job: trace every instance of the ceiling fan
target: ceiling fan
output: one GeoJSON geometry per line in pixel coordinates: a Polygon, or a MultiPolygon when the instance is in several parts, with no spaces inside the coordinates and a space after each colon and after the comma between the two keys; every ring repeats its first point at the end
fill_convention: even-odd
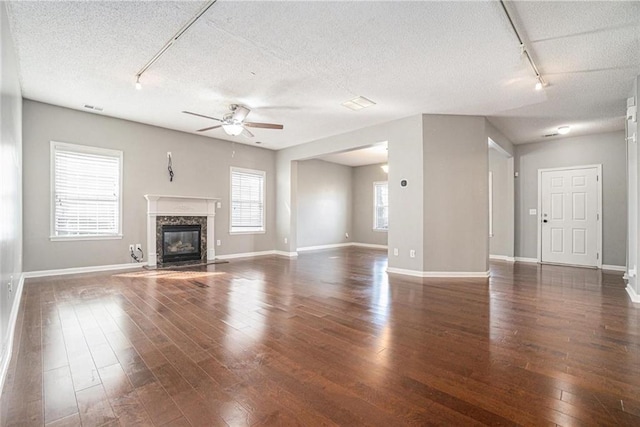
{"type": "Polygon", "coordinates": [[[197,130],[197,132],[203,132],[222,127],[223,129],[228,135],[235,136],[242,134],[248,137],[254,137],[254,134],[247,129],[246,127],[272,129],[283,129],[283,125],[279,124],[266,123],[248,122],[244,121],[251,110],[243,105],[233,104],[229,106],[231,112],[224,115],[222,119],[217,118],[197,113],[186,111],[182,111],[182,113],[205,118],[221,122],[221,124],[197,130]]]}

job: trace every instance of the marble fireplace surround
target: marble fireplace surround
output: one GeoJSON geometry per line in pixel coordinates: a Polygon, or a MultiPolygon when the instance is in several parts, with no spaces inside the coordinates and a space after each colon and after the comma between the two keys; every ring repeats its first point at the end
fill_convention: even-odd
{"type": "Polygon", "coordinates": [[[216,205],[221,199],[210,197],[182,196],[160,195],[144,195],[147,202],[147,243],[146,252],[148,256],[148,266],[157,266],[159,252],[158,231],[163,223],[183,224],[187,223],[199,223],[203,224],[202,231],[203,249],[206,249],[206,262],[213,261],[215,257],[215,213],[216,205]],[[201,218],[190,218],[188,217],[203,217],[201,218]]]}

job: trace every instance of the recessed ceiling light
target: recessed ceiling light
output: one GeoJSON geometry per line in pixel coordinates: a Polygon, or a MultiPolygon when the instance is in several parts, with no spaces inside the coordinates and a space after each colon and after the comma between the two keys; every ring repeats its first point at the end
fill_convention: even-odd
{"type": "Polygon", "coordinates": [[[562,126],[558,128],[558,133],[562,135],[568,134],[570,131],[570,126],[562,126]]]}
{"type": "Polygon", "coordinates": [[[355,111],[363,109],[371,106],[376,105],[376,103],[364,97],[360,96],[350,100],[346,101],[341,104],[345,107],[355,111]]]}

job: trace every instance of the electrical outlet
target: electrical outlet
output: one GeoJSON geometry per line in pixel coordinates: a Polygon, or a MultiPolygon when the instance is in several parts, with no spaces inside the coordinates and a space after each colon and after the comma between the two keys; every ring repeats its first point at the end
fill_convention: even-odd
{"type": "Polygon", "coordinates": [[[410,250],[410,253],[409,254],[411,258],[415,258],[416,254],[416,251],[414,250],[410,250]]]}
{"type": "Polygon", "coordinates": [[[216,206],[218,209],[222,208],[222,204],[221,202],[217,202],[216,205],[216,206]]]}
{"type": "Polygon", "coordinates": [[[135,250],[138,251],[142,251],[142,245],[139,243],[138,242],[135,246],[135,250]]]}
{"type": "Polygon", "coordinates": [[[171,152],[167,152],[167,158],[169,158],[173,155],[172,154],[171,152]]]}
{"type": "Polygon", "coordinates": [[[345,233],[345,238],[349,239],[347,238],[349,238],[349,233],[345,233]]]}
{"type": "Polygon", "coordinates": [[[130,253],[134,251],[134,246],[135,245],[131,244],[129,246],[129,251],[130,253]]]}
{"type": "Polygon", "coordinates": [[[217,246],[221,246],[221,240],[217,240],[216,243],[217,246]]]}
{"type": "Polygon", "coordinates": [[[398,248],[394,248],[393,251],[394,256],[398,256],[399,254],[398,248]]]}
{"type": "Polygon", "coordinates": [[[287,244],[288,243],[288,239],[286,236],[284,239],[284,243],[287,244]]]}

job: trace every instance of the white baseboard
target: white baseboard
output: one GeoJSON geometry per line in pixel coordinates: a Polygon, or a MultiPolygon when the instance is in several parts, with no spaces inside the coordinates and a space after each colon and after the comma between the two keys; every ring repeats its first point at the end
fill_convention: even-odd
{"type": "Polygon", "coordinates": [[[272,252],[277,256],[285,257],[290,258],[295,258],[298,256],[298,252],[294,251],[295,252],[289,252],[276,250],[272,252]]]}
{"type": "Polygon", "coordinates": [[[640,295],[637,294],[630,284],[628,284],[626,288],[626,290],[632,302],[636,303],[640,303],[640,295]]]}
{"type": "Polygon", "coordinates": [[[145,262],[140,263],[133,263],[109,265],[82,267],[48,270],[24,272],[24,278],[32,278],[54,276],[74,274],[98,272],[105,271],[130,269],[141,268],[148,264],[145,262]]]}
{"type": "Polygon", "coordinates": [[[610,265],[605,265],[603,264],[601,268],[601,269],[606,270],[617,271],[622,272],[626,272],[626,266],[610,265]]]}
{"type": "Polygon", "coordinates": [[[514,262],[516,261],[515,257],[511,257],[502,255],[490,255],[489,258],[493,260],[498,260],[510,262],[514,262]]]}
{"type": "Polygon", "coordinates": [[[346,242],[348,243],[343,243],[322,245],[302,247],[297,248],[297,252],[305,252],[310,251],[330,249],[346,247],[360,247],[378,249],[382,249],[387,250],[389,246],[385,245],[373,244],[354,242],[346,242]]]}
{"type": "Polygon", "coordinates": [[[13,344],[18,314],[21,301],[25,275],[21,274],[16,288],[16,292],[7,327],[7,344],[4,353],[0,355],[0,396],[3,390],[8,371],[9,365],[11,360],[13,349],[13,344]]]}
{"type": "Polygon", "coordinates": [[[353,245],[350,241],[346,243],[330,244],[313,246],[301,247],[297,247],[297,252],[302,252],[318,250],[330,249],[337,248],[352,246],[353,245]]]}
{"type": "Polygon", "coordinates": [[[270,255],[274,255],[276,251],[272,250],[266,251],[260,251],[254,252],[240,253],[219,255],[215,258],[219,260],[224,260],[242,258],[248,258],[264,256],[270,255]]]}
{"type": "Polygon", "coordinates": [[[364,243],[352,242],[351,246],[358,247],[368,248],[379,249],[383,249],[387,251],[388,247],[387,245],[373,244],[364,243]]]}
{"type": "Polygon", "coordinates": [[[469,272],[447,271],[436,272],[428,271],[420,271],[388,267],[386,271],[388,273],[412,276],[414,277],[429,278],[486,278],[490,276],[490,271],[480,272],[469,272]]]}
{"type": "Polygon", "coordinates": [[[520,257],[515,257],[515,261],[517,262],[530,263],[538,263],[538,261],[536,258],[520,257]]]}

